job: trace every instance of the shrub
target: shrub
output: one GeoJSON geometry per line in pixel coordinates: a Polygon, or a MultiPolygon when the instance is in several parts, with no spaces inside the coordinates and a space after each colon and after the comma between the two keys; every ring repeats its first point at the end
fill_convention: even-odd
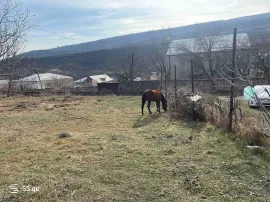
{"type": "MultiPolygon", "coordinates": [[[[254,110],[251,111],[245,108],[245,103],[239,99],[234,99],[233,126],[233,132],[242,138],[246,140],[248,144],[253,145],[257,145],[262,146],[266,142],[264,137],[270,137],[269,134],[270,130],[269,125],[265,119],[260,111],[254,110]]],[[[195,102],[195,113],[196,121],[203,122],[209,122],[214,125],[225,130],[226,132],[228,125],[229,103],[229,99],[220,99],[215,95],[211,95],[200,92],[196,92],[202,97],[199,101],[195,102]]],[[[191,100],[191,95],[186,88],[182,88],[177,91],[177,99],[173,96],[168,96],[169,98],[168,102],[170,105],[170,112],[175,118],[179,118],[186,121],[193,121],[193,103],[191,100]]]]}

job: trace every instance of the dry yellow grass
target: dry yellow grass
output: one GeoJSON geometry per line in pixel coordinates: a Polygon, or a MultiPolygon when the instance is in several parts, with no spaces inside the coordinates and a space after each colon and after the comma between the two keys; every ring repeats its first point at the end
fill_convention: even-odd
{"type": "Polygon", "coordinates": [[[140,97],[103,96],[105,97],[38,97],[6,98],[0,99],[0,142],[1,146],[0,155],[1,166],[0,171],[0,200],[7,201],[199,201],[204,199],[212,201],[270,201],[270,184],[269,151],[255,152],[245,148],[245,143],[232,139],[219,131],[206,126],[195,128],[188,127],[181,123],[170,119],[165,113],[140,116],[140,97]],[[19,194],[9,194],[9,184],[17,184],[21,190],[24,185],[40,188],[38,192],[24,192],[20,190],[19,194]],[[63,132],[71,134],[70,138],[59,139],[58,135],[63,132]]]}

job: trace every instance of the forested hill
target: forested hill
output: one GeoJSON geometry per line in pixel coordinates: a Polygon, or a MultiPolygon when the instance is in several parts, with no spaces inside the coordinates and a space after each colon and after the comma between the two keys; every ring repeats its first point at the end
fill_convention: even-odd
{"type": "MultiPolygon", "coordinates": [[[[124,48],[120,48],[105,50],[101,50],[89,52],[81,53],[59,56],[43,57],[37,58],[26,58],[22,60],[23,64],[21,65],[24,67],[34,67],[34,69],[39,69],[40,73],[57,71],[55,72],[68,75],[75,77],[73,78],[78,78],[93,74],[101,74],[105,73],[110,74],[114,74],[116,69],[120,71],[122,64],[129,64],[130,62],[127,56],[131,49],[128,47],[124,48]]],[[[150,52],[152,47],[150,44],[146,46],[134,46],[132,50],[134,54],[134,65],[136,65],[140,62],[139,58],[144,57],[149,57],[147,56],[150,52]]],[[[143,69],[147,76],[151,71],[155,71],[157,70],[150,65],[143,69]]],[[[30,74],[35,72],[36,71],[30,72],[30,74]]]]}
{"type": "MultiPolygon", "coordinates": [[[[186,26],[161,30],[151,31],[114,37],[106,39],[99,40],[91,42],[65,46],[52,49],[31,51],[24,54],[27,57],[44,57],[65,55],[86,52],[119,48],[129,44],[145,45],[150,44],[153,39],[160,39],[169,34],[171,35],[172,39],[181,39],[190,37],[194,31],[196,27],[195,25],[186,26]]],[[[248,32],[253,29],[258,27],[265,28],[270,28],[270,13],[266,13],[264,14],[256,15],[237,18],[221,21],[215,21],[215,23],[218,23],[222,28],[221,32],[225,34],[232,33],[233,28],[237,27],[239,33],[244,32],[248,32]]],[[[201,23],[200,25],[202,29],[207,29],[213,22],[201,23]]]]}

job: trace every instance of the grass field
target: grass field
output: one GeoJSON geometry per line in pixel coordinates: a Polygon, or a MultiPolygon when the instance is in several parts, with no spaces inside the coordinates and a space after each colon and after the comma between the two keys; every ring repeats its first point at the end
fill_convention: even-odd
{"type": "Polygon", "coordinates": [[[140,97],[103,96],[105,97],[40,97],[4,98],[0,99],[0,142],[1,146],[0,153],[0,201],[134,201],[270,201],[270,157],[268,149],[262,150],[252,150],[247,148],[245,143],[214,128],[209,124],[192,127],[190,123],[184,123],[171,119],[167,113],[149,115],[146,109],[143,117],[140,113],[140,97]],[[11,194],[8,186],[17,183],[20,190],[18,194],[11,194]],[[33,192],[23,192],[23,186],[39,187],[39,191],[33,192]],[[69,133],[71,137],[60,139],[58,135],[63,132],[69,133]]]}

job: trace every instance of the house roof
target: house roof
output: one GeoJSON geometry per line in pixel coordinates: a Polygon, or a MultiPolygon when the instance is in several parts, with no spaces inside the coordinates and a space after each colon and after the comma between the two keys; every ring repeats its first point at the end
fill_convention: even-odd
{"type": "Polygon", "coordinates": [[[5,85],[9,83],[9,80],[0,80],[0,85],[5,85]]]}
{"type": "MultiPolygon", "coordinates": [[[[184,54],[188,52],[201,53],[205,52],[205,51],[196,38],[191,38],[189,39],[175,40],[171,43],[169,48],[167,52],[167,55],[173,56],[181,54],[184,54]]],[[[215,52],[229,50],[231,50],[233,45],[233,36],[232,34],[230,35],[226,35],[216,36],[214,40],[216,40],[216,41],[213,46],[212,51],[215,52]]],[[[237,46],[239,47],[243,47],[243,46],[247,47],[251,45],[247,34],[245,33],[241,33],[243,34],[237,34],[237,46]]],[[[211,38],[209,37],[205,37],[209,39],[211,38]]]]}
{"type": "Polygon", "coordinates": [[[61,79],[73,79],[72,77],[68,76],[61,75],[57,74],[49,73],[44,73],[42,74],[36,74],[26,77],[20,79],[19,81],[33,81],[38,82],[40,77],[41,82],[42,81],[50,80],[61,79]]]}
{"type": "Polygon", "coordinates": [[[144,80],[140,77],[137,77],[133,80],[136,81],[141,81],[144,80]]]}
{"type": "Polygon", "coordinates": [[[113,79],[107,75],[105,74],[101,74],[103,75],[94,75],[89,77],[92,78],[92,79],[97,81],[99,83],[113,81],[113,79]]]}
{"type": "Polygon", "coordinates": [[[80,83],[84,82],[87,78],[88,77],[84,77],[78,80],[74,81],[76,83],[80,83]]]}
{"type": "MultiPolygon", "coordinates": [[[[113,79],[107,75],[105,74],[101,74],[103,75],[97,75],[89,76],[90,78],[97,81],[97,83],[108,82],[113,81],[113,79]]],[[[87,78],[88,77],[84,77],[80,79],[74,82],[84,82],[87,78]]]]}
{"type": "Polygon", "coordinates": [[[82,83],[87,80],[88,77],[84,77],[80,79],[75,81],[75,83],[82,83]]]}

